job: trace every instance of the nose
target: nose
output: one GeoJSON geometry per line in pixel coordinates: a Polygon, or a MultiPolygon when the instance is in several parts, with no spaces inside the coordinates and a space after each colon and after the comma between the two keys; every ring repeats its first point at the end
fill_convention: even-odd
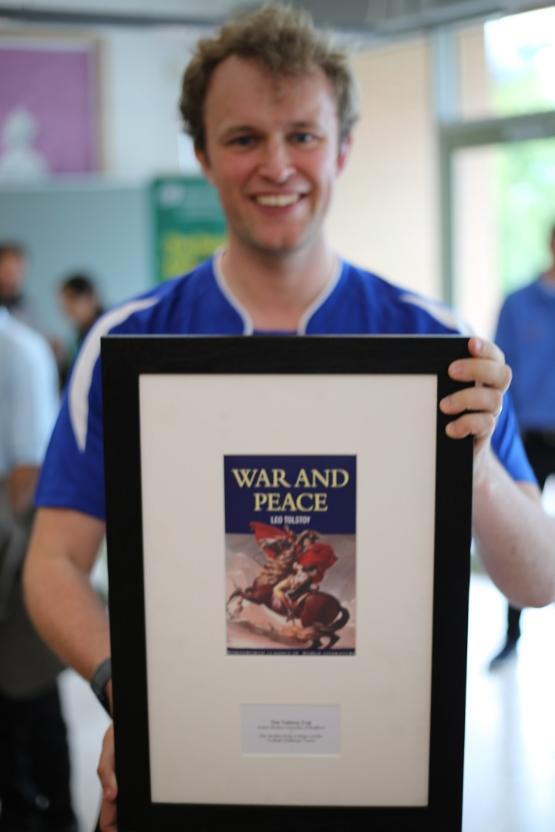
{"type": "Polygon", "coordinates": [[[263,154],[259,168],[259,174],[266,179],[276,184],[283,184],[296,172],[291,149],[283,139],[279,138],[272,138],[266,142],[263,148],[263,154]]]}

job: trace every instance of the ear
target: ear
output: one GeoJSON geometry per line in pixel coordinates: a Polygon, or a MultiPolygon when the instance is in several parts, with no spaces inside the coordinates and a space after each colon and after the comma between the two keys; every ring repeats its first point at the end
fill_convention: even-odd
{"type": "Polygon", "coordinates": [[[209,160],[207,153],[199,148],[195,146],[194,150],[196,158],[200,165],[202,169],[204,175],[207,180],[213,184],[213,182],[209,160]]]}
{"type": "Polygon", "coordinates": [[[341,174],[349,158],[352,146],[352,137],[353,136],[349,135],[343,139],[340,144],[339,149],[337,160],[337,174],[341,174]]]}

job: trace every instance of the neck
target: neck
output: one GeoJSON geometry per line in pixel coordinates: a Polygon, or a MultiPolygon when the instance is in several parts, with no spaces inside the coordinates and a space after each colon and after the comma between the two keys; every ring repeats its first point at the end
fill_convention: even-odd
{"type": "Polygon", "coordinates": [[[296,330],[304,313],[328,285],[337,266],[337,256],[323,243],[304,251],[273,255],[265,252],[245,251],[231,239],[229,246],[222,255],[221,270],[226,283],[234,296],[249,315],[255,329],[278,330],[296,330]]]}

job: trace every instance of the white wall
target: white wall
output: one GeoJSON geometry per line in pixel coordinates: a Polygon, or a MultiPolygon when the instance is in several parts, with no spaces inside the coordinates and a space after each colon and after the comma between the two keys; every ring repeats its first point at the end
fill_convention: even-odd
{"type": "Polygon", "coordinates": [[[196,34],[183,32],[167,33],[137,29],[111,29],[103,33],[101,45],[101,86],[103,157],[105,173],[119,176],[143,178],[178,170],[178,137],[181,131],[178,109],[180,82],[183,70],[188,61],[196,34]]]}
{"type": "Polygon", "coordinates": [[[438,194],[435,135],[432,112],[429,46],[426,39],[420,38],[356,55],[352,64],[360,84],[362,118],[355,132],[352,157],[339,185],[329,220],[329,229],[334,243],[342,253],[359,263],[407,287],[436,297],[440,291],[439,256],[438,194]]]}

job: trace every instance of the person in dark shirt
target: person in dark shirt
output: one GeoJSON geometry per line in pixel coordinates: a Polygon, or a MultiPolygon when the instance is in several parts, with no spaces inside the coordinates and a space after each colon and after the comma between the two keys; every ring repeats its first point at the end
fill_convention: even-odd
{"type": "Polygon", "coordinates": [[[73,324],[75,331],[75,340],[60,366],[60,372],[62,387],[66,382],[76,357],[91,327],[105,311],[94,281],[84,273],[77,273],[69,276],[60,284],[59,293],[59,302],[65,316],[73,324]]]}
{"type": "MultiPolygon", "coordinates": [[[[550,229],[549,242],[551,261],[549,268],[537,276],[531,282],[509,295],[501,307],[495,340],[504,352],[513,372],[511,395],[527,455],[542,491],[549,476],[555,475],[555,229],[555,222],[550,229]]],[[[508,603],[505,641],[490,663],[490,669],[495,669],[515,654],[521,631],[520,627],[521,609],[508,603]]]]}

